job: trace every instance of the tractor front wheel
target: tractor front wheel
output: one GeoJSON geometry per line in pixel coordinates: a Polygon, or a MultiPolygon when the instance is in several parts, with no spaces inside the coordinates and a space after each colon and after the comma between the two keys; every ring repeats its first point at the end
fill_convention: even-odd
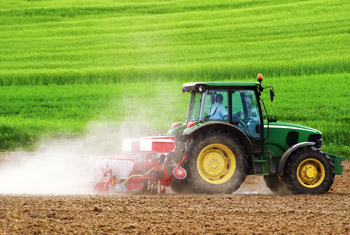
{"type": "Polygon", "coordinates": [[[292,154],[286,163],[284,176],[284,180],[288,188],[292,193],[297,194],[322,194],[328,192],[333,183],[335,174],[333,164],[328,155],[323,152],[319,149],[315,147],[305,147],[307,148],[300,149],[292,154]]]}
{"type": "Polygon", "coordinates": [[[188,168],[188,175],[187,186],[196,193],[208,193],[212,194],[217,193],[221,193],[230,194],[237,190],[245,179],[247,172],[247,157],[239,141],[229,134],[214,131],[206,134],[206,136],[201,136],[201,135],[193,137],[187,147],[189,156],[188,168]]]}

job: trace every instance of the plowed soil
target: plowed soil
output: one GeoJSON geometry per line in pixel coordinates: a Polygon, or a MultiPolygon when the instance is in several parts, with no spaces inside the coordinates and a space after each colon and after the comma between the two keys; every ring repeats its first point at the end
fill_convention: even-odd
{"type": "Polygon", "coordinates": [[[350,234],[350,186],[350,161],[343,162],[344,168],[343,176],[336,176],[334,185],[326,195],[274,195],[264,185],[261,177],[248,177],[237,193],[230,195],[177,195],[173,194],[159,195],[83,195],[79,196],[59,195],[0,195],[0,234],[138,234],[264,234],[268,233],[283,234],[350,234]]]}

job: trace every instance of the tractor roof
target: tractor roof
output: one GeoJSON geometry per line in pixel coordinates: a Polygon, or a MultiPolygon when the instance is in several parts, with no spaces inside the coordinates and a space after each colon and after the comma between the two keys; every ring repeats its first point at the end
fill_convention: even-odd
{"type": "Polygon", "coordinates": [[[199,87],[201,87],[201,86],[206,89],[219,89],[224,88],[245,89],[253,89],[257,87],[258,87],[259,83],[257,82],[196,82],[194,83],[189,83],[183,84],[183,91],[198,91],[199,87]]]}

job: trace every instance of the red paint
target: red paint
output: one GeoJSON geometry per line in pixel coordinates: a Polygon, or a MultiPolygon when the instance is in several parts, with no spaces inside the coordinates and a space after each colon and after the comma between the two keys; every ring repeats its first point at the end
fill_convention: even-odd
{"type": "Polygon", "coordinates": [[[190,122],[187,126],[187,128],[189,128],[193,127],[196,123],[197,122],[190,122]]]}
{"type": "Polygon", "coordinates": [[[175,123],[171,125],[171,129],[173,129],[179,126],[181,123],[175,123]]]}
{"type": "MultiPolygon", "coordinates": [[[[170,182],[174,173],[173,174],[173,170],[169,175],[165,180],[165,181],[167,184],[167,186],[170,185],[170,182]]],[[[184,157],[177,166],[178,167],[180,167],[186,159],[187,159],[188,155],[185,155],[184,157]]]]}
{"type": "Polygon", "coordinates": [[[187,174],[185,170],[181,167],[177,167],[174,169],[174,173],[173,173],[176,178],[178,179],[182,179],[186,178],[187,174]]]}

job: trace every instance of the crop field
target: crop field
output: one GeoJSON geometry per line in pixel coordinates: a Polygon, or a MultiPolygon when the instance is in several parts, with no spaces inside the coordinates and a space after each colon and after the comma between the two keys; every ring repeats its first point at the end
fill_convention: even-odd
{"type": "MultiPolygon", "coordinates": [[[[189,93],[181,94],[182,82],[139,82],[136,83],[98,84],[82,85],[58,85],[4,86],[0,87],[1,91],[0,96],[1,103],[0,116],[1,139],[2,143],[1,148],[5,150],[17,148],[33,148],[35,143],[43,136],[48,135],[52,137],[77,136],[85,133],[86,126],[93,120],[116,126],[132,123],[140,128],[139,134],[166,132],[173,122],[185,122],[189,99],[189,93]]],[[[278,120],[306,125],[321,130],[324,135],[325,151],[349,156],[350,150],[350,125],[349,119],[350,95],[347,89],[339,89],[349,87],[350,79],[350,74],[334,75],[327,75],[275,78],[266,78],[265,84],[274,86],[276,97],[272,104],[268,99],[267,93],[263,95],[270,115],[278,120]]]]}
{"type": "Polygon", "coordinates": [[[0,84],[67,84],[128,82],[138,80],[144,81],[175,80],[183,81],[252,78],[259,72],[268,77],[275,76],[282,77],[315,74],[349,72],[350,65],[349,42],[350,29],[349,14],[349,4],[348,0],[338,1],[261,1],[202,1],[198,2],[178,1],[133,1],[91,0],[87,1],[79,0],[71,1],[65,0],[35,1],[5,0],[0,2],[0,46],[0,84]]]}

